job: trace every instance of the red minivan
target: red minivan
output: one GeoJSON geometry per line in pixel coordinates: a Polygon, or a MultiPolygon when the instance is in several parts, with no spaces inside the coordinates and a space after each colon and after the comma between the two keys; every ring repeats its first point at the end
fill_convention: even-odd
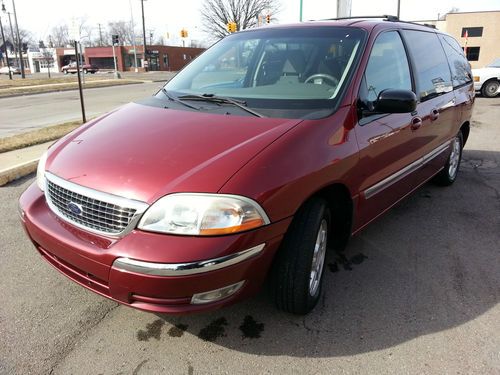
{"type": "Polygon", "coordinates": [[[393,16],[374,19],[341,19],[252,29],[230,35],[199,56],[152,97],[123,106],[80,127],[51,146],[39,162],[37,179],[20,197],[20,214],[28,235],[43,258],[69,278],[92,291],[126,305],[153,312],[177,314],[219,308],[256,293],[267,279],[278,308],[296,314],[307,314],[319,300],[326,250],[343,251],[349,238],[429,179],[446,186],[456,179],[463,147],[467,139],[474,96],[470,67],[457,40],[432,28],[399,21],[393,16]]]}

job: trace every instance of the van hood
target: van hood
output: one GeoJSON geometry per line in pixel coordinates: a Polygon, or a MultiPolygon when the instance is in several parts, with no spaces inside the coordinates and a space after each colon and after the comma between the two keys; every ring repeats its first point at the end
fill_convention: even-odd
{"type": "Polygon", "coordinates": [[[175,192],[217,192],[231,176],[256,155],[284,133],[299,123],[300,119],[261,118],[167,109],[134,103],[130,103],[83,126],[59,141],[50,149],[46,167],[47,171],[71,182],[97,190],[150,203],[167,194],[175,192]]]}

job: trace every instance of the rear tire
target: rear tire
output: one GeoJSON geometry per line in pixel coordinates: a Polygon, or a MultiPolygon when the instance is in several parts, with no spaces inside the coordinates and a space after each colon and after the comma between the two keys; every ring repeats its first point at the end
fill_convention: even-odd
{"type": "Polygon", "coordinates": [[[451,151],[446,163],[443,169],[434,177],[433,182],[440,186],[448,186],[452,184],[456,179],[461,161],[463,145],[463,136],[461,130],[451,142],[451,151]]]}
{"type": "Polygon", "coordinates": [[[308,313],[314,308],[318,301],[321,293],[325,259],[328,237],[330,230],[331,216],[326,201],[321,198],[312,198],[301,207],[295,216],[286,234],[281,247],[276,257],[272,272],[272,290],[275,302],[278,309],[295,314],[304,315],[308,313]]]}
{"type": "Polygon", "coordinates": [[[495,80],[491,80],[484,83],[481,89],[481,92],[484,97],[492,98],[496,96],[498,92],[498,90],[500,86],[500,82],[495,80]]]}

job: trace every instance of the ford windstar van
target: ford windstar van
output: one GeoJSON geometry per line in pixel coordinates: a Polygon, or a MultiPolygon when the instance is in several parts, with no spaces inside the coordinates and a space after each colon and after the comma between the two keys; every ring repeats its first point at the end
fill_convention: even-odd
{"type": "Polygon", "coordinates": [[[216,309],[257,293],[266,280],[278,308],[296,314],[306,314],[315,306],[321,293],[326,251],[343,251],[349,238],[429,179],[441,185],[451,185],[457,177],[463,147],[468,138],[474,93],[470,67],[457,40],[430,27],[399,21],[394,17],[319,21],[252,29],[226,36],[183,69],[154,96],[121,107],[87,123],[52,145],[39,161],[36,181],[20,197],[20,214],[26,231],[42,258],[72,280],[101,295],[131,307],[154,312],[176,314],[216,309]]]}

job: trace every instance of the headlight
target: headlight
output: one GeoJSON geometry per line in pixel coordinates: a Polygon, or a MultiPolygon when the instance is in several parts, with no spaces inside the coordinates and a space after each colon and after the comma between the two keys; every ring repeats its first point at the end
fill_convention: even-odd
{"type": "Polygon", "coordinates": [[[38,187],[43,191],[45,190],[45,168],[47,157],[47,151],[45,151],[43,155],[41,157],[38,163],[37,170],[37,174],[36,179],[38,187]]]}
{"type": "Polygon", "coordinates": [[[199,235],[204,236],[230,234],[252,229],[269,224],[269,220],[263,209],[255,202],[248,198],[232,195],[189,193],[179,193],[165,196],[152,205],[145,213],[137,228],[148,231],[184,235],[199,235]]]}

